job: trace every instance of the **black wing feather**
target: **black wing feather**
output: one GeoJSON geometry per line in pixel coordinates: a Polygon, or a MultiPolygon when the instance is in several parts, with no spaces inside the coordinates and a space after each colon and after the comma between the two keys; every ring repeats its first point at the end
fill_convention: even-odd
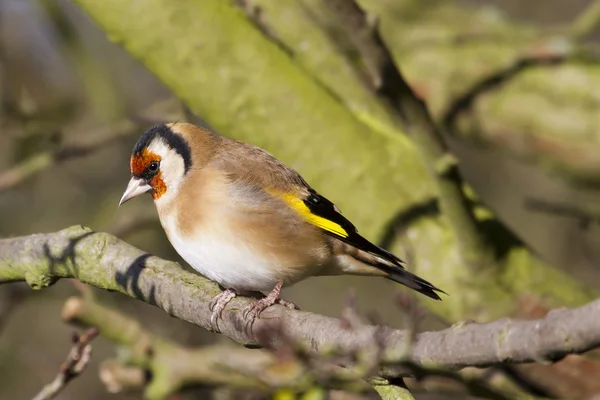
{"type": "Polygon", "coordinates": [[[310,188],[310,195],[303,201],[312,213],[336,223],[342,227],[347,233],[348,237],[343,237],[332,232],[323,230],[328,234],[359,249],[381,258],[397,266],[402,267],[404,261],[388,251],[372,243],[363,237],[358,233],[356,228],[349,220],[345,218],[334,204],[326,198],[322,196],[310,188]]]}
{"type": "Polygon", "coordinates": [[[335,223],[342,227],[346,231],[347,236],[341,236],[328,230],[322,230],[327,234],[350,245],[377,257],[393,265],[391,265],[379,262],[373,265],[389,273],[388,278],[415,290],[435,300],[442,300],[436,292],[446,293],[427,281],[405,270],[402,260],[388,251],[372,243],[360,235],[354,225],[342,215],[338,208],[330,201],[313,190],[309,189],[310,194],[307,199],[302,200],[312,213],[335,223]]]}

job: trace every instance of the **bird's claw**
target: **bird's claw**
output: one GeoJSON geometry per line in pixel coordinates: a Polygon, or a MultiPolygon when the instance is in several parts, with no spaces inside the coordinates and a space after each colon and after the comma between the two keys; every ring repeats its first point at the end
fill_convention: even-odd
{"type": "Polygon", "coordinates": [[[300,308],[294,303],[293,302],[282,299],[279,299],[278,302],[281,305],[287,308],[294,310],[300,310],[300,308]]]}
{"type": "Polygon", "coordinates": [[[299,310],[299,307],[291,301],[284,300],[279,297],[275,298],[267,296],[264,298],[256,301],[251,304],[244,309],[242,315],[244,319],[250,319],[254,320],[255,318],[259,317],[262,312],[271,306],[277,303],[287,308],[295,310],[299,310]]]}
{"type": "Polygon", "coordinates": [[[225,307],[237,294],[236,290],[231,289],[227,289],[219,294],[213,298],[209,304],[209,309],[211,312],[210,323],[211,329],[215,332],[219,333],[218,321],[225,307]]]}
{"type": "Polygon", "coordinates": [[[260,316],[263,311],[275,303],[275,302],[267,297],[256,301],[247,306],[243,311],[242,316],[244,319],[248,319],[253,320],[260,316]]]}

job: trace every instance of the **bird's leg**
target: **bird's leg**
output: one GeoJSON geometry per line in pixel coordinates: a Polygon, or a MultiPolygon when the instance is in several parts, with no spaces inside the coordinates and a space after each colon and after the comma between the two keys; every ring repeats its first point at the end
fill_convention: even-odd
{"type": "Polygon", "coordinates": [[[243,313],[243,318],[251,318],[253,319],[257,317],[266,309],[276,303],[278,303],[292,309],[299,309],[294,303],[284,300],[280,298],[280,294],[283,283],[283,281],[279,281],[275,286],[271,292],[262,299],[258,300],[246,307],[243,313]]]}
{"type": "Polygon", "coordinates": [[[212,311],[211,316],[210,323],[211,327],[214,332],[220,332],[218,326],[218,319],[221,318],[221,315],[225,307],[232,299],[236,297],[238,293],[235,289],[230,288],[220,293],[212,299],[209,305],[209,310],[212,311]]]}

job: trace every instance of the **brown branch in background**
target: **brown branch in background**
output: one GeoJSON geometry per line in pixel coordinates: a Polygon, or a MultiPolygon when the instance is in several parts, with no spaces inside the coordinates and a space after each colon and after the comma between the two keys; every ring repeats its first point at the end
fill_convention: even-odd
{"type": "Polygon", "coordinates": [[[486,247],[478,230],[476,222],[462,189],[463,183],[457,167],[457,161],[448,148],[443,136],[433,120],[423,99],[419,98],[408,84],[395,63],[392,55],[380,35],[375,23],[369,23],[366,13],[362,10],[355,0],[324,0],[338,18],[358,50],[370,78],[373,89],[381,100],[406,124],[406,128],[422,154],[432,176],[438,184],[440,209],[451,225],[459,240],[465,261],[471,266],[483,264],[487,257],[486,247]]]}
{"type": "Polygon", "coordinates": [[[59,373],[53,381],[42,389],[32,400],[48,400],[53,398],[65,388],[68,383],[82,373],[90,361],[92,349],[90,342],[98,335],[98,329],[94,328],[90,328],[82,335],[75,334],[73,338],[74,344],[69,353],[65,362],[61,364],[59,373]]]}
{"type": "Polygon", "coordinates": [[[512,79],[521,73],[532,68],[543,66],[555,66],[565,61],[566,54],[558,52],[553,53],[548,51],[547,52],[535,54],[530,54],[517,60],[503,69],[494,72],[477,81],[460,95],[450,102],[447,111],[444,112],[441,121],[447,133],[456,136],[458,119],[472,108],[473,104],[484,94],[493,90],[512,79]]]}
{"type": "MultiPolygon", "coordinates": [[[[179,390],[185,386],[195,384],[224,385],[241,388],[271,391],[281,388],[303,391],[311,387],[317,382],[322,384],[327,383],[333,388],[344,389],[360,392],[370,391],[370,386],[357,375],[349,375],[347,371],[332,364],[326,359],[308,362],[301,349],[297,352],[274,353],[264,350],[254,350],[228,345],[215,345],[196,348],[185,348],[147,331],[134,319],[101,304],[91,296],[69,298],[63,307],[62,316],[66,322],[87,326],[92,325],[97,326],[104,337],[128,349],[128,358],[106,362],[101,367],[101,378],[110,392],[145,389],[145,397],[151,399],[161,399],[179,390]]],[[[266,336],[275,332],[263,332],[266,336]]]]}
{"type": "Polygon", "coordinates": [[[414,343],[419,327],[425,316],[427,314],[425,310],[420,307],[414,296],[405,292],[399,292],[395,297],[395,301],[399,308],[404,312],[403,321],[404,327],[410,336],[410,343],[414,343]]]}
{"type": "Polygon", "coordinates": [[[148,374],[144,369],[137,367],[124,365],[121,361],[114,359],[110,359],[102,362],[99,371],[99,376],[109,393],[124,393],[143,390],[148,382],[148,374]]]}
{"type": "Polygon", "coordinates": [[[591,224],[600,224],[600,216],[598,211],[583,208],[570,204],[562,204],[555,202],[534,198],[526,198],[524,204],[525,208],[532,211],[556,216],[572,218],[578,221],[580,227],[585,230],[589,228],[591,224]]]}
{"type": "Polygon", "coordinates": [[[36,175],[51,166],[76,158],[80,158],[105,147],[124,137],[137,132],[139,126],[131,121],[124,121],[109,128],[102,128],[99,132],[92,135],[90,139],[76,143],[65,144],[57,149],[40,153],[32,156],[19,164],[4,172],[0,173],[0,193],[17,185],[36,175]]]}
{"type": "Polygon", "coordinates": [[[66,161],[86,156],[130,135],[137,134],[145,126],[179,120],[185,120],[184,113],[180,101],[174,98],[155,102],[146,109],[131,118],[109,126],[100,128],[95,132],[90,133],[88,139],[72,143],[66,143],[55,149],[36,154],[0,174],[0,193],[9,189],[33,177],[50,166],[59,164],[66,161]]]}
{"type": "Polygon", "coordinates": [[[480,78],[451,100],[440,118],[441,124],[448,135],[456,137],[460,135],[473,139],[481,138],[480,142],[510,151],[515,156],[539,160],[541,165],[569,178],[593,182],[598,175],[598,159],[585,154],[585,146],[555,139],[536,136],[518,135],[510,140],[512,135],[510,131],[503,132],[502,140],[485,134],[472,122],[477,113],[475,106],[482,97],[509,84],[526,72],[540,68],[558,67],[568,63],[597,65],[600,60],[600,48],[594,44],[579,44],[563,36],[547,38],[535,43],[506,65],[480,78]]]}
{"type": "Polygon", "coordinates": [[[264,10],[259,5],[253,4],[253,0],[235,0],[235,5],[242,9],[248,19],[255,27],[261,31],[264,36],[290,56],[294,54],[293,50],[288,46],[285,43],[269,25],[265,22],[263,15],[264,10]]]}
{"type": "Polygon", "coordinates": [[[514,399],[513,396],[503,393],[497,390],[490,385],[486,383],[484,379],[469,377],[454,371],[428,367],[422,365],[418,365],[407,361],[404,365],[412,374],[417,381],[422,381],[426,379],[430,379],[435,377],[440,378],[444,378],[448,380],[456,382],[464,386],[467,391],[473,396],[479,398],[483,398],[497,400],[507,400],[514,399]]]}
{"type": "MultiPolygon", "coordinates": [[[[110,393],[141,391],[148,386],[147,397],[158,398],[174,393],[188,385],[205,384],[272,391],[280,388],[302,391],[315,385],[361,393],[371,391],[367,382],[379,393],[402,395],[401,399],[414,399],[400,378],[388,379],[373,376],[378,373],[382,355],[383,341],[375,335],[370,345],[359,349],[354,354],[338,354],[334,352],[327,356],[317,356],[309,354],[289,340],[285,340],[278,348],[270,349],[273,353],[262,350],[251,350],[219,345],[196,348],[185,348],[150,333],[131,318],[98,302],[96,298],[85,293],[81,298],[75,297],[68,299],[63,309],[63,319],[67,322],[86,325],[93,324],[99,328],[103,335],[117,344],[127,346],[130,359],[105,360],[100,367],[100,378],[110,393]]],[[[455,372],[431,370],[431,376],[442,376],[462,383],[471,394],[491,394],[489,398],[506,400],[500,394],[480,379],[466,378],[455,372]]],[[[356,330],[362,325],[355,307],[353,296],[350,295],[342,320],[343,329],[356,330]]],[[[407,363],[405,368],[419,379],[424,379],[424,368],[407,363]]],[[[264,336],[283,334],[279,331],[261,332],[264,336]]]]}
{"type": "Polygon", "coordinates": [[[579,15],[571,25],[568,34],[572,40],[585,40],[600,27],[600,0],[593,0],[579,15]]]}
{"type": "MultiPolygon", "coordinates": [[[[382,341],[381,362],[388,368],[406,361],[422,364],[432,363],[442,368],[484,367],[500,363],[550,362],[558,360],[569,354],[583,353],[600,345],[600,300],[572,309],[560,309],[551,311],[543,318],[527,321],[504,319],[485,324],[469,323],[434,332],[426,332],[416,335],[413,345],[408,350],[406,345],[410,340],[410,332],[379,326],[363,325],[351,330],[344,329],[338,319],[276,306],[271,307],[263,312],[262,317],[249,324],[240,313],[253,299],[241,297],[233,300],[225,309],[220,327],[221,333],[242,344],[256,345],[261,332],[282,331],[285,337],[303,347],[312,354],[329,354],[333,348],[340,354],[350,354],[359,349],[370,346],[374,337],[382,341]]],[[[210,300],[220,291],[215,283],[182,269],[177,263],[166,261],[150,255],[110,235],[76,227],[55,233],[34,235],[0,240],[0,283],[27,281],[31,287],[39,289],[49,286],[61,278],[74,278],[84,283],[107,290],[116,291],[159,307],[173,316],[210,330],[210,300]]],[[[281,335],[269,335],[267,346],[278,349],[283,340],[281,335]]],[[[396,375],[401,376],[404,371],[398,370],[396,375]]]]}

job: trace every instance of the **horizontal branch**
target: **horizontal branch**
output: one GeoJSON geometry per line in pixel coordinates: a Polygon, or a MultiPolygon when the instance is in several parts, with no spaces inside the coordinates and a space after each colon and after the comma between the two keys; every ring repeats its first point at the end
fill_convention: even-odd
{"type": "Polygon", "coordinates": [[[171,99],[155,102],[145,109],[129,118],[96,129],[79,139],[65,141],[56,147],[33,155],[23,160],[19,163],[0,173],[0,194],[22,183],[53,166],[69,161],[87,156],[103,149],[128,136],[138,133],[146,126],[173,120],[181,120],[184,115],[179,102],[171,99]]]}
{"type": "Polygon", "coordinates": [[[216,345],[193,348],[186,348],[149,332],[136,320],[104,305],[88,294],[81,297],[72,297],[67,300],[62,311],[62,317],[66,322],[87,326],[96,326],[103,336],[117,344],[126,347],[128,356],[106,363],[101,370],[101,377],[110,391],[115,392],[125,388],[141,390],[145,388],[145,399],[163,399],[188,385],[200,384],[209,385],[223,385],[240,388],[272,391],[281,388],[300,390],[306,390],[315,384],[316,378],[322,384],[326,379],[331,380],[333,388],[342,388],[360,392],[372,390],[370,385],[359,376],[340,376],[335,369],[329,368],[317,378],[312,374],[308,364],[292,354],[280,354],[229,345],[216,345]],[[151,374],[140,374],[140,369],[151,374]]]}
{"type": "MultiPolygon", "coordinates": [[[[291,310],[281,306],[270,307],[252,324],[243,319],[241,310],[253,300],[244,297],[235,299],[226,307],[220,327],[222,333],[235,341],[249,345],[263,345],[276,348],[283,343],[282,336],[304,347],[307,351],[325,355],[335,352],[349,353],[370,345],[377,336],[382,346],[381,359],[385,366],[394,366],[408,360],[417,364],[453,368],[471,366],[482,367],[500,363],[517,363],[558,360],[568,354],[585,352],[600,345],[600,300],[578,308],[553,310],[543,319],[528,321],[504,319],[485,324],[471,323],[458,325],[442,331],[421,333],[412,340],[409,332],[382,327],[364,325],[348,331],[337,319],[306,312],[291,310]],[[273,331],[283,332],[278,336],[263,334],[273,331]]],[[[50,285],[60,278],[73,278],[99,288],[119,292],[161,308],[171,315],[207,329],[210,325],[209,301],[220,291],[216,284],[181,268],[178,264],[152,256],[106,233],[99,233],[77,226],[54,233],[4,239],[0,240],[0,283],[27,281],[32,288],[39,289],[50,285]]],[[[394,369],[390,374],[400,374],[404,371],[394,369]]]]}
{"type": "Polygon", "coordinates": [[[30,178],[40,173],[53,165],[62,163],[68,160],[86,156],[107,146],[122,138],[127,136],[139,130],[139,126],[133,122],[126,120],[111,127],[107,132],[105,127],[101,132],[91,135],[91,138],[73,143],[69,143],[55,149],[36,154],[24,160],[20,163],[5,171],[0,174],[0,193],[20,184],[30,178]]]}

